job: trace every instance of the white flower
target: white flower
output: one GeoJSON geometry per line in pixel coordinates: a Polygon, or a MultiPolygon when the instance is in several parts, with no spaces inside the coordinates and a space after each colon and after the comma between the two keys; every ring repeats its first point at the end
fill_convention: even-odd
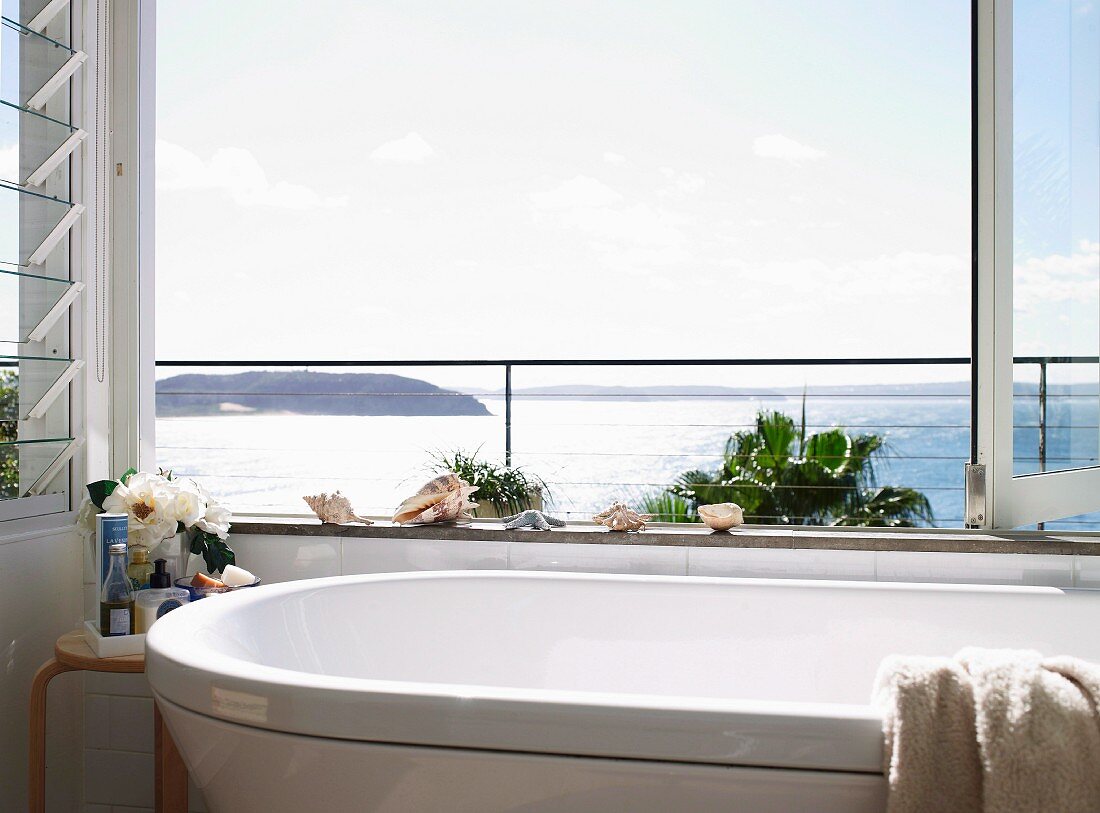
{"type": "Polygon", "coordinates": [[[175,501],[175,518],[190,530],[207,512],[207,504],[209,499],[195,481],[189,478],[177,478],[172,481],[178,489],[175,501]]]}
{"type": "Polygon", "coordinates": [[[194,523],[197,527],[206,532],[215,534],[221,539],[227,539],[232,515],[228,508],[218,503],[212,501],[207,504],[205,516],[194,523]]]}
{"type": "Polygon", "coordinates": [[[164,539],[174,535],[177,529],[178,499],[179,489],[172,483],[160,475],[139,472],[131,476],[125,484],[119,483],[111,494],[104,501],[104,511],[114,513],[124,513],[129,515],[128,529],[131,543],[136,543],[151,549],[164,539]]]}
{"type": "Polygon", "coordinates": [[[97,523],[96,516],[100,511],[89,498],[85,498],[79,509],[76,520],[77,528],[85,535],[91,535],[96,533],[97,529],[97,523]]]}
{"type": "Polygon", "coordinates": [[[196,521],[194,526],[205,532],[215,534],[222,540],[227,539],[232,516],[229,509],[213,498],[198,481],[191,480],[190,482],[206,504],[205,515],[196,521]]]}

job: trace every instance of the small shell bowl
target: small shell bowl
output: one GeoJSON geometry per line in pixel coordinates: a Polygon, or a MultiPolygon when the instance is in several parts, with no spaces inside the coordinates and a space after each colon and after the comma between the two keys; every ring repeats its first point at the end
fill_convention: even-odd
{"type": "Polygon", "coordinates": [[[723,503],[711,505],[702,505],[698,507],[699,516],[708,527],[716,531],[726,531],[743,524],[743,512],[741,507],[733,503],[723,503]]]}

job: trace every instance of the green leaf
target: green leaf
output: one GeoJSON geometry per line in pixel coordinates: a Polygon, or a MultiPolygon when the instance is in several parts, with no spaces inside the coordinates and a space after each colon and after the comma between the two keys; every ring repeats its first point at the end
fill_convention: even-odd
{"type": "Polygon", "coordinates": [[[91,502],[103,512],[103,505],[107,497],[114,491],[119,482],[112,480],[103,480],[88,484],[86,487],[91,502]]]}
{"type": "Polygon", "coordinates": [[[138,473],[136,469],[131,467],[126,470],[119,479],[119,483],[126,484],[130,477],[135,474],[138,473]]]}
{"type": "Polygon", "coordinates": [[[216,534],[200,531],[191,539],[191,553],[202,555],[206,564],[208,572],[212,574],[223,570],[226,565],[235,564],[235,554],[225,541],[220,539],[216,534]]]}
{"type": "Polygon", "coordinates": [[[765,469],[778,470],[789,460],[792,448],[798,438],[794,422],[790,417],[778,412],[763,412],[758,414],[756,432],[760,439],[762,447],[758,453],[758,458],[765,469]]]}
{"type": "Polygon", "coordinates": [[[206,545],[204,538],[204,533],[200,531],[193,535],[190,540],[190,553],[197,555],[205,555],[206,545]]]}
{"type": "Polygon", "coordinates": [[[815,461],[834,472],[838,472],[845,467],[851,457],[852,445],[851,438],[841,429],[831,429],[810,436],[805,449],[805,458],[815,461]]]}

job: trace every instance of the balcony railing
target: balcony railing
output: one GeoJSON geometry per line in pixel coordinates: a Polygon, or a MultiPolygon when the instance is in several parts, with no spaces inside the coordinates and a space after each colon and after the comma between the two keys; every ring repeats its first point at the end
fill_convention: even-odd
{"type": "MultiPolygon", "coordinates": [[[[752,427],[755,409],[779,409],[798,418],[805,407],[808,432],[833,426],[884,435],[888,443],[880,462],[878,482],[923,491],[934,506],[937,526],[958,527],[963,523],[962,465],[971,455],[971,404],[967,357],[863,358],[828,359],[457,360],[158,360],[158,371],[219,373],[264,370],[409,372],[408,377],[439,375],[479,380],[479,387],[445,387],[439,391],[331,392],[186,389],[158,392],[158,404],[171,404],[175,414],[190,400],[220,398],[233,409],[234,400],[254,397],[346,399],[351,414],[356,398],[426,399],[473,397],[492,408],[474,431],[447,431],[442,409],[411,427],[431,425],[431,432],[418,440],[404,421],[393,435],[378,421],[379,432],[367,443],[367,416],[346,414],[322,425],[323,408],[298,423],[272,421],[244,432],[228,431],[221,416],[198,416],[186,426],[161,422],[157,449],[162,463],[198,477],[250,509],[298,508],[298,494],[337,488],[371,495],[359,510],[386,515],[403,488],[415,487],[431,450],[462,447],[542,475],[550,485],[555,511],[583,519],[612,497],[634,498],[669,487],[678,471],[718,466],[728,434],[752,427]],[[801,382],[825,368],[879,368],[937,367],[955,381],[920,385],[806,386],[801,382]],[[619,387],[547,386],[546,379],[591,378],[595,368],[604,368],[619,387]],[[789,376],[785,384],[737,387],[738,373],[763,369],[789,376]],[[713,386],[665,385],[669,368],[694,369],[713,386]],[[342,438],[335,426],[360,435],[342,438]]],[[[1052,382],[1052,372],[1100,362],[1095,356],[1023,356],[1015,358],[1017,369],[1034,368],[1033,381],[1016,392],[1016,466],[1019,473],[1097,464],[1098,444],[1083,439],[1100,431],[1095,376],[1087,390],[1052,382]]],[[[1100,527],[1100,518],[1084,517],[1059,522],[1066,527],[1100,527]]]]}

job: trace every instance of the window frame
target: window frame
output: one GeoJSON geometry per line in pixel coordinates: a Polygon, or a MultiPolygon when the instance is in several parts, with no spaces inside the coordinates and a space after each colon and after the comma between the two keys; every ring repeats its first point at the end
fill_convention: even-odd
{"type": "MultiPolygon", "coordinates": [[[[971,465],[978,477],[967,476],[967,527],[976,531],[1001,531],[1100,509],[1100,467],[1013,476],[1012,218],[1012,0],[971,0],[972,174],[971,465]]],[[[140,4],[126,4],[117,10],[115,70],[125,74],[116,80],[115,106],[125,108],[132,131],[115,134],[114,150],[129,156],[138,170],[136,180],[115,191],[115,223],[125,223],[129,215],[138,228],[124,232],[115,231],[115,291],[123,277],[133,284],[123,291],[130,347],[112,346],[125,355],[114,363],[125,381],[112,391],[116,406],[111,421],[117,458],[126,453],[142,467],[155,466],[155,325],[154,178],[156,0],[146,0],[140,4]],[[133,267],[119,274],[129,257],[133,267]]],[[[859,529],[864,533],[912,533],[914,529],[859,529]]],[[[1072,536],[1100,536],[1100,532],[1074,531],[1072,536]]],[[[963,529],[932,529],[936,532],[959,532],[963,529]]]]}
{"type": "MultiPolygon", "coordinates": [[[[60,397],[66,400],[68,433],[73,440],[60,454],[67,458],[51,480],[63,479],[64,489],[52,493],[23,496],[0,501],[0,524],[6,531],[19,532],[70,521],[74,515],[84,469],[84,458],[79,452],[84,443],[88,391],[82,374],[76,374],[60,397]]],[[[87,260],[93,232],[87,225],[92,223],[94,204],[90,201],[92,156],[96,154],[95,134],[89,130],[87,139],[64,159],[68,168],[69,188],[67,197],[71,200],[85,202],[85,212],[69,227],[64,247],[55,250],[65,252],[69,279],[75,282],[83,282],[87,275],[87,260]]],[[[84,327],[91,312],[89,308],[90,296],[81,294],[57,324],[68,333],[69,358],[84,358],[84,327]]],[[[90,58],[68,81],[69,122],[85,121],[89,110],[92,66],[90,58]]],[[[92,54],[95,38],[86,25],[85,5],[77,3],[69,3],[57,13],[68,16],[71,48],[92,54]]]]}
{"type": "Polygon", "coordinates": [[[1013,0],[975,0],[973,16],[974,112],[974,161],[975,192],[973,332],[972,374],[973,378],[972,463],[985,468],[976,471],[976,483],[967,477],[967,518],[972,528],[1007,529],[1086,513],[1100,509],[1100,466],[1018,475],[1014,475],[1013,343],[1013,0]],[[979,493],[984,479],[984,501],[979,493]]]}

